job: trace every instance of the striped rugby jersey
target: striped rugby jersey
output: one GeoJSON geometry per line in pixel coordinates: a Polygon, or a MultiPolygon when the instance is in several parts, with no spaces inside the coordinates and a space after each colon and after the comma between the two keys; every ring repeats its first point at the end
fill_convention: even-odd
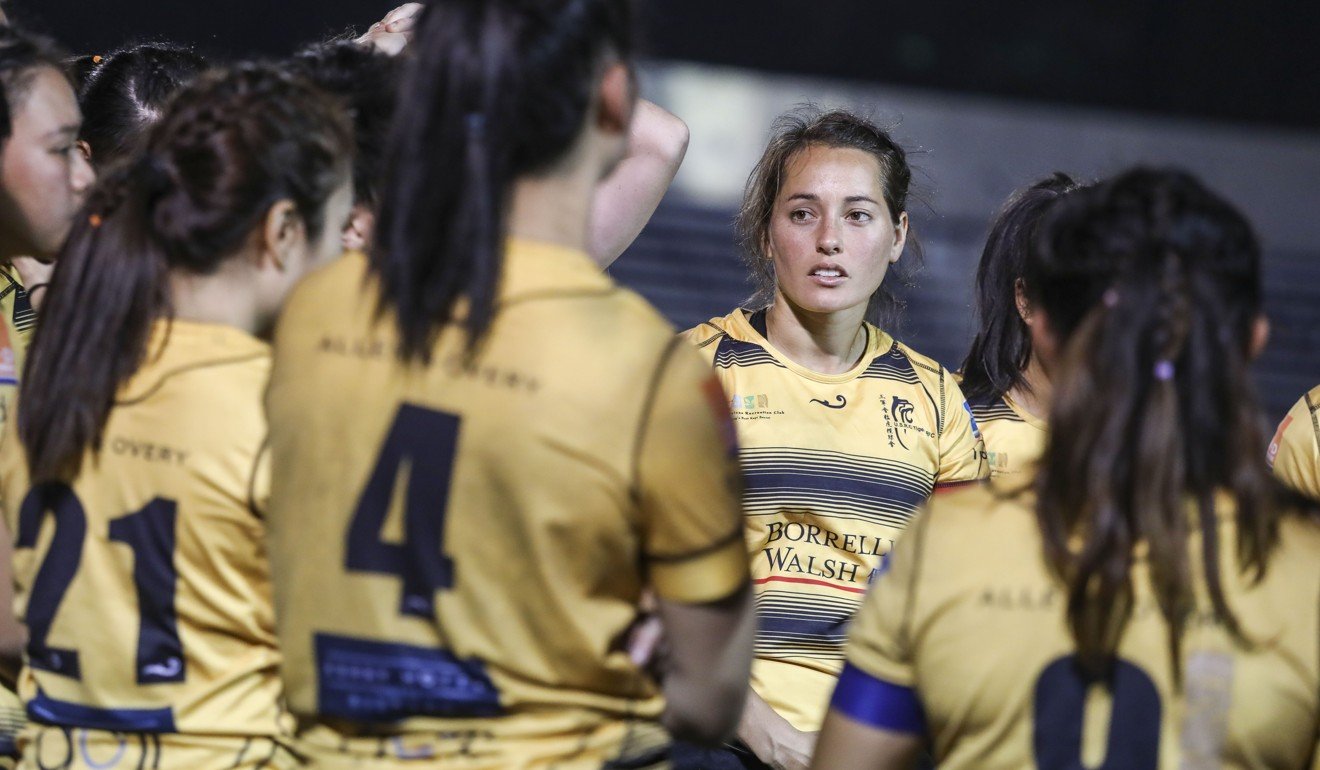
{"type": "Polygon", "coordinates": [[[854,369],[836,376],[817,373],[795,364],[766,341],[763,314],[737,310],[684,333],[712,364],[725,389],[736,426],[745,481],[746,533],[760,621],[752,685],[761,697],[800,730],[818,730],[841,663],[847,625],[883,559],[915,511],[939,485],[974,481],[987,475],[983,444],[971,413],[950,372],[869,324],[867,349],[854,369]]]}
{"type": "Polygon", "coordinates": [[[1268,461],[1279,479],[1302,494],[1320,500],[1320,385],[1302,397],[1287,414],[1278,429],[1268,451],[1268,461]]]}
{"type": "Polygon", "coordinates": [[[994,477],[1017,475],[1032,469],[1043,452],[1047,433],[1045,421],[1033,416],[1006,394],[993,400],[969,401],[971,410],[984,439],[990,475],[994,477]]]}

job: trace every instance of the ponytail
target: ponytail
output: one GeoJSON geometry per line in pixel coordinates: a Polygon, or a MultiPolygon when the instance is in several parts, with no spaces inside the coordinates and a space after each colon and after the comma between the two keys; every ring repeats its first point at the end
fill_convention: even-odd
{"type": "Polygon", "coordinates": [[[1259,580],[1278,536],[1282,500],[1259,451],[1264,439],[1248,369],[1252,328],[1260,310],[1259,246],[1242,216],[1185,173],[1136,170],[1061,203],[1045,224],[1039,257],[1029,264],[1028,288],[1058,335],[1067,340],[1051,415],[1051,432],[1037,481],[1037,514],[1048,562],[1067,587],[1067,616],[1082,664],[1092,676],[1105,676],[1135,603],[1131,574],[1140,542],[1158,608],[1170,626],[1170,655],[1178,672],[1182,635],[1196,608],[1195,581],[1204,580],[1214,615],[1240,643],[1249,643],[1225,596],[1220,568],[1221,493],[1233,499],[1238,527],[1238,565],[1259,580]],[[1193,534],[1200,538],[1200,554],[1188,553],[1193,534]]]}
{"type": "Polygon", "coordinates": [[[122,385],[143,365],[155,321],[172,316],[170,277],[174,272],[209,276],[237,253],[274,203],[293,200],[312,240],[321,232],[325,201],[348,178],[352,135],[342,109],[307,83],[266,67],[244,66],[208,74],[180,92],[158,124],[151,129],[142,155],[102,180],[76,221],[60,255],[26,365],[19,404],[18,428],[34,483],[70,479],[79,472],[87,449],[99,450],[108,418],[122,385]]]}
{"type": "Polygon", "coordinates": [[[563,157],[582,132],[602,58],[607,51],[626,58],[630,48],[630,14],[627,0],[553,0],[530,6],[510,0],[436,0],[425,7],[413,47],[414,55],[404,74],[390,148],[372,268],[380,282],[379,312],[395,314],[403,360],[426,360],[441,326],[455,320],[465,329],[470,354],[493,319],[502,266],[509,194],[518,177],[545,170],[563,157]]]}
{"type": "Polygon", "coordinates": [[[70,478],[80,470],[84,447],[100,445],[102,432],[119,386],[142,365],[154,319],[169,314],[168,259],[144,225],[160,188],[148,161],[141,161],[103,181],[74,225],[58,262],[22,381],[18,427],[34,482],[70,478]]]}

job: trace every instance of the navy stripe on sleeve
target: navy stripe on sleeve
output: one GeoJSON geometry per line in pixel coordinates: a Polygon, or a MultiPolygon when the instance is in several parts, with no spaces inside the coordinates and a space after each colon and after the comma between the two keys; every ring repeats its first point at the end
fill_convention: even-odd
{"type": "Polygon", "coordinates": [[[831,708],[840,712],[857,722],[873,727],[910,734],[926,734],[927,728],[924,710],[914,689],[897,685],[875,677],[847,662],[839,678],[831,702],[831,708]]]}

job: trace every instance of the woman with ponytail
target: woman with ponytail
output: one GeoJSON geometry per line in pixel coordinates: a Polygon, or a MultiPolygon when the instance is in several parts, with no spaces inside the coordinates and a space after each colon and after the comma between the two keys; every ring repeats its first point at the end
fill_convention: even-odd
{"type": "Polygon", "coordinates": [[[854,623],[847,660],[813,764],[814,768],[909,768],[927,741],[940,768],[1311,768],[1316,757],[1320,686],[1320,534],[1311,505],[1274,482],[1260,451],[1264,437],[1247,366],[1265,342],[1259,245],[1249,225],[1231,205],[1183,172],[1137,169],[1065,198],[1046,218],[1024,279],[1039,322],[1032,326],[1032,344],[1055,384],[1047,441],[1034,489],[1000,483],[939,498],[903,540],[854,623]]]}
{"type": "Polygon", "coordinates": [[[32,725],[23,746],[23,767],[184,769],[288,766],[294,761],[286,743],[261,509],[267,496],[268,475],[262,450],[267,431],[261,401],[270,366],[269,349],[258,337],[268,332],[285,292],[308,267],[339,253],[338,233],[351,205],[351,135],[346,116],[330,99],[307,84],[267,68],[245,67],[207,74],[181,92],[147,135],[141,153],[98,186],[59,255],[43,323],[36,334],[20,399],[16,436],[10,431],[0,498],[15,547],[16,604],[29,632],[20,688],[32,725]]]}
{"type": "Polygon", "coordinates": [[[983,437],[991,477],[1015,475],[1028,480],[1046,439],[1045,420],[1051,396],[1051,382],[1031,344],[1031,326],[1037,321],[1023,278],[1028,255],[1034,245],[1039,224],[1052,207],[1080,185],[1066,174],[1056,172],[1012,196],[992,225],[976,272],[977,333],[960,370],[960,383],[983,437]]]}
{"type": "Polygon", "coordinates": [[[670,734],[702,742],[719,741],[735,727],[747,684],[752,626],[731,426],[726,402],[709,370],[642,299],[614,285],[588,257],[591,205],[597,186],[625,154],[634,103],[627,0],[432,0],[418,22],[387,158],[376,247],[369,257],[350,255],[310,277],[294,294],[277,330],[269,409],[274,485],[269,517],[279,630],[290,707],[300,722],[301,747],[323,768],[596,768],[665,766],[670,734]],[[656,672],[629,641],[649,594],[667,635],[667,653],[656,672]]]}

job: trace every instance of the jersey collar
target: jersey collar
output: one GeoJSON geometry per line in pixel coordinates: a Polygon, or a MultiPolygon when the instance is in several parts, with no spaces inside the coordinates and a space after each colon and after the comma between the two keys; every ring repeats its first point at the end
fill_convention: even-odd
{"type": "Polygon", "coordinates": [[[877,356],[887,353],[894,347],[895,342],[889,335],[871,324],[863,322],[868,337],[867,346],[857,364],[850,370],[837,374],[820,373],[797,364],[779,351],[753,326],[749,318],[751,312],[744,309],[738,309],[730,317],[730,330],[735,338],[761,346],[780,363],[793,372],[807,379],[826,384],[837,384],[852,381],[866,370],[877,356]]]}
{"type": "Polygon", "coordinates": [[[604,292],[613,291],[614,284],[583,250],[544,242],[511,237],[507,240],[499,295],[502,303],[534,296],[547,295],[604,292]]]}
{"type": "Polygon", "coordinates": [[[139,400],[149,394],[168,378],[181,372],[206,366],[247,360],[270,359],[270,346],[241,330],[226,325],[203,323],[174,319],[160,319],[155,322],[151,331],[145,359],[141,367],[121,389],[118,399],[121,403],[139,400]]]}

